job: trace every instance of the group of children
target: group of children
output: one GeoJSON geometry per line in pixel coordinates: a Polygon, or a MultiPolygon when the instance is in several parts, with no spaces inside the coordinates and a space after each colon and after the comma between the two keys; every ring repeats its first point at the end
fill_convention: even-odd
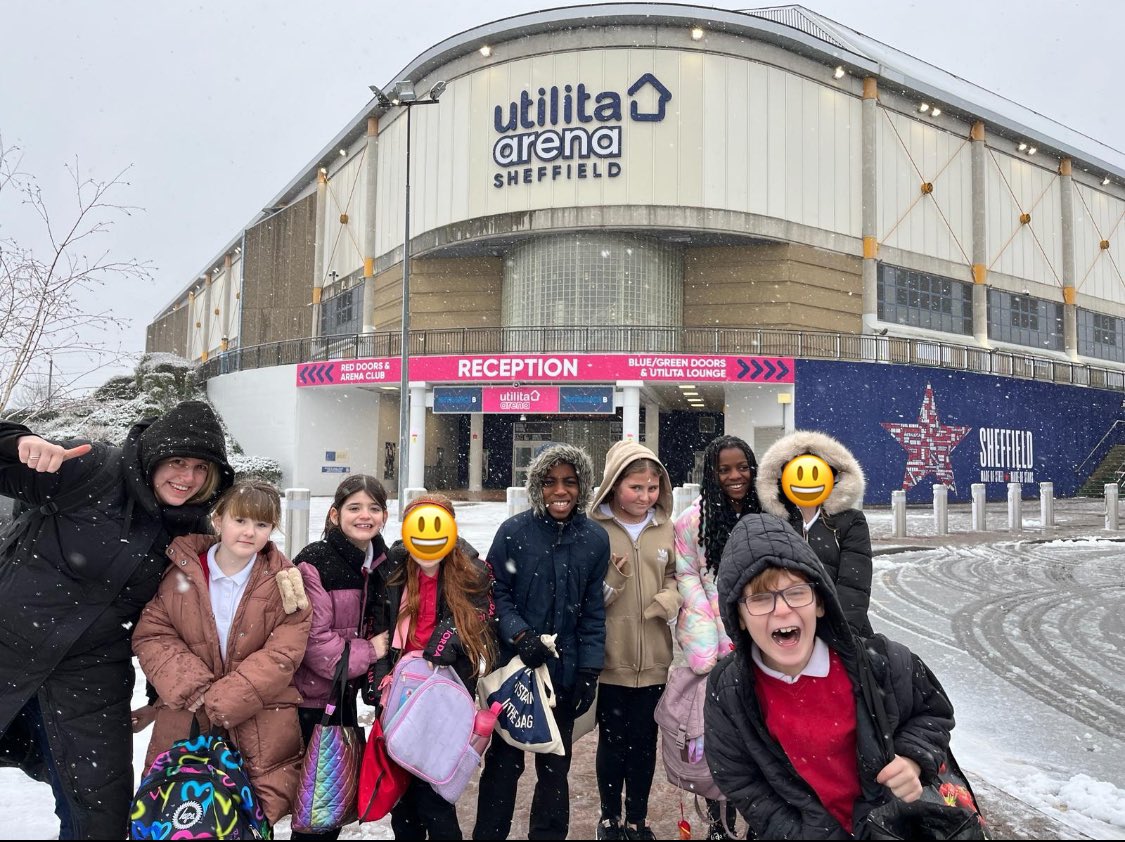
{"type": "MultiPolygon", "coordinates": [[[[709,838],[725,838],[739,813],[757,838],[844,838],[860,834],[866,812],[889,798],[915,799],[946,757],[953,712],[940,687],[893,643],[875,670],[895,705],[894,760],[884,764],[857,683],[857,648],[870,629],[871,548],[863,515],[855,507],[863,492],[862,470],[843,446],[821,434],[794,434],[773,445],[760,467],[746,441],[724,435],[707,446],[700,497],[673,522],[671,477],[651,450],[628,440],[611,447],[596,496],[592,460],[581,448],[548,444],[528,468],[529,509],[501,523],[484,561],[463,539],[438,561],[417,558],[400,542],[386,546],[387,493],[374,477],[355,475],[339,484],[320,539],[302,549],[290,563],[269,540],[281,517],[278,490],[262,482],[239,482],[223,495],[211,514],[215,534],[178,537],[167,551],[172,562],[133,633],[133,649],[157,696],[150,710],[134,712],[138,731],[155,715],[148,759],[188,734],[193,718],[225,728],[242,753],[251,781],[271,823],[287,815],[298,784],[302,749],[330,698],[333,674],[348,642],[349,698],[341,702],[354,711],[359,684],[389,673],[400,656],[417,649],[430,661],[452,665],[473,693],[476,679],[518,655],[529,668],[547,664],[556,694],[554,714],[566,753],[535,755],[537,779],[529,817],[529,838],[567,838],[570,815],[569,777],[574,723],[597,700],[598,839],[653,839],[647,807],[656,767],[658,734],[653,714],[666,684],[676,639],[689,669],[710,677],[702,751],[727,802],[709,802],[709,838]],[[784,491],[779,471],[797,452],[819,455],[835,483],[816,506],[798,506],[784,491]],[[555,635],[554,652],[543,643],[543,635],[555,635]]],[[[473,839],[508,838],[526,753],[494,738],[484,758],[473,839]]],[[[456,808],[416,777],[390,815],[395,838],[461,839],[456,808]]],[[[444,495],[429,494],[405,506],[403,521],[421,504],[435,505],[455,518],[454,504],[444,495]]],[[[336,839],[340,828],[322,834],[294,833],[293,839],[336,839]]]]}

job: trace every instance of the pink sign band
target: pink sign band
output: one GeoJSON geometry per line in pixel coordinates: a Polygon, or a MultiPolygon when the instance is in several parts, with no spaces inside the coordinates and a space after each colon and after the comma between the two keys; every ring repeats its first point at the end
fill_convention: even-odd
{"type": "MultiPolygon", "coordinates": [[[[795,366],[792,358],[661,353],[657,354],[596,354],[421,356],[410,359],[410,379],[417,382],[446,383],[512,381],[517,383],[600,382],[623,380],[694,383],[794,383],[795,366]]],[[[400,380],[400,358],[385,357],[297,364],[297,387],[379,384],[397,384],[400,380]]]]}

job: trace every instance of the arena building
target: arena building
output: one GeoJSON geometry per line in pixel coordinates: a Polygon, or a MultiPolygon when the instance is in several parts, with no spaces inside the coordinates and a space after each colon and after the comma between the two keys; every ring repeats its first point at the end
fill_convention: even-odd
{"type": "Polygon", "coordinates": [[[185,287],[148,327],[148,348],[198,360],[211,398],[242,445],[281,462],[285,483],[328,494],[346,472],[369,472],[394,485],[478,490],[516,485],[540,442],[559,439],[587,446],[597,461],[617,438],[635,438],[659,452],[678,484],[698,477],[701,449],[723,431],[742,436],[760,453],[787,428],[818,428],[847,441],[869,472],[868,501],[886,503],[893,488],[927,500],[933,483],[948,484],[953,499],[968,499],[970,483],[986,482],[990,498],[1005,496],[1007,483],[1053,482],[1058,495],[1074,494],[1125,429],[1125,155],[1073,130],[797,5],[736,12],[681,5],[623,3],[548,10],[487,23],[437,43],[374,92],[373,98],[185,287]]]}

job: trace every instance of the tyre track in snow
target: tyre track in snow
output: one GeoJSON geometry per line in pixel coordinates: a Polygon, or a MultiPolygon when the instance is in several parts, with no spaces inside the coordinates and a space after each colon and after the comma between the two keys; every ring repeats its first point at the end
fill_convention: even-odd
{"type": "Polygon", "coordinates": [[[1060,558],[1059,548],[1019,542],[970,547],[954,547],[917,554],[907,562],[878,572],[873,602],[874,625],[894,625],[967,654],[1005,681],[1090,728],[1115,738],[1125,731],[1125,693],[1118,677],[1125,674],[1125,590],[1114,554],[1121,550],[1097,545],[1077,545],[1060,558]]]}

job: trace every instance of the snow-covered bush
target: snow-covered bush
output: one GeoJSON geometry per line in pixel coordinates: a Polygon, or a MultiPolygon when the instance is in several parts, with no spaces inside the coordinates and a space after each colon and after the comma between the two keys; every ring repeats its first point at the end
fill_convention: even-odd
{"type": "MultiPolygon", "coordinates": [[[[197,380],[192,364],[186,359],[167,353],[144,354],[132,375],[113,376],[88,397],[69,401],[48,411],[15,410],[4,416],[9,420],[25,424],[39,435],[52,440],[87,439],[120,445],[124,442],[132,425],[141,419],[160,415],[184,400],[208,400],[197,380]]],[[[225,428],[228,460],[239,478],[254,477],[280,484],[282,471],[275,460],[245,453],[225,428]]]]}

